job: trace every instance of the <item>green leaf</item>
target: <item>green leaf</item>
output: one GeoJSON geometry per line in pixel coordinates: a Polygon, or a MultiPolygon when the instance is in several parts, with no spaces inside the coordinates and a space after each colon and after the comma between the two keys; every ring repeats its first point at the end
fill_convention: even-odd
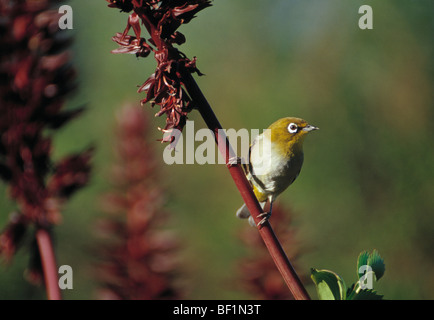
{"type": "Polygon", "coordinates": [[[385,269],[385,265],[384,261],[381,257],[376,249],[374,249],[371,254],[367,251],[365,251],[361,252],[358,258],[357,269],[357,271],[359,279],[365,274],[366,268],[360,268],[367,265],[371,268],[375,275],[375,277],[377,281],[384,275],[385,269]]]}
{"type": "Polygon", "coordinates": [[[356,295],[355,294],[355,290],[357,289],[356,283],[354,283],[347,289],[346,296],[346,300],[352,300],[352,296],[356,295]]]}
{"type": "Polygon", "coordinates": [[[337,274],[331,271],[327,270],[320,270],[312,268],[311,271],[311,277],[316,286],[318,297],[321,300],[346,300],[346,286],[344,280],[337,274]]]}
{"type": "Polygon", "coordinates": [[[381,300],[383,299],[383,295],[379,295],[376,291],[368,289],[360,289],[355,283],[351,285],[351,286],[347,291],[347,296],[346,300],[381,300]]]}
{"type": "Polygon", "coordinates": [[[361,273],[360,271],[362,266],[367,265],[368,265],[368,260],[370,255],[368,251],[364,251],[359,254],[357,262],[357,270],[358,278],[360,279],[364,274],[364,272],[361,273]]]}
{"type": "Polygon", "coordinates": [[[369,289],[363,289],[365,290],[361,290],[358,292],[353,291],[351,295],[349,296],[348,296],[347,300],[381,300],[383,299],[383,295],[379,295],[376,291],[369,289]]]}
{"type": "Polygon", "coordinates": [[[372,269],[375,274],[377,282],[384,274],[385,272],[385,265],[384,261],[381,257],[376,249],[374,249],[372,253],[370,255],[368,260],[368,264],[372,269]]]}

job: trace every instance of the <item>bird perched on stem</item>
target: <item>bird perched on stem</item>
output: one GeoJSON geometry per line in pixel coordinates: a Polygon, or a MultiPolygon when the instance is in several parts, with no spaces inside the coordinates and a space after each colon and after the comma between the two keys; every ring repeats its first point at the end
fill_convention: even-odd
{"type": "MultiPolygon", "coordinates": [[[[268,200],[270,204],[269,211],[258,215],[263,219],[258,223],[258,227],[262,225],[270,218],[272,211],[272,205],[278,195],[284,191],[287,187],[293,183],[299,174],[303,163],[303,143],[306,136],[309,132],[320,129],[319,128],[308,124],[305,120],[293,117],[287,117],[278,120],[274,123],[254,140],[249,149],[249,161],[243,165],[246,175],[252,186],[255,194],[263,209],[268,200]]],[[[249,222],[253,225],[255,224],[246,205],[244,204],[236,213],[237,217],[244,219],[249,218],[249,222]]]]}

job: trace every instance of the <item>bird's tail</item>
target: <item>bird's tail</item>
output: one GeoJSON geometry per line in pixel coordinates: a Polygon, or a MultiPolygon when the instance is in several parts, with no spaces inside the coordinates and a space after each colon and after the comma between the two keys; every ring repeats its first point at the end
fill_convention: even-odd
{"type": "Polygon", "coordinates": [[[237,210],[236,215],[237,217],[241,219],[245,219],[249,218],[250,214],[250,212],[247,207],[245,203],[237,210]]]}

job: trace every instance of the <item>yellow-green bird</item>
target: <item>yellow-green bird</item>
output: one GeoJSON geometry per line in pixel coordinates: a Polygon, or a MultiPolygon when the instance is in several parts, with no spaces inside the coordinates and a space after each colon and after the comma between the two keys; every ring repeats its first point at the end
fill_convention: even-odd
{"type": "MultiPolygon", "coordinates": [[[[249,149],[249,161],[244,167],[248,179],[258,200],[263,209],[268,199],[270,206],[270,211],[259,216],[263,218],[259,223],[258,226],[263,224],[270,218],[272,210],[272,205],[278,195],[284,191],[288,186],[292,184],[299,174],[302,166],[304,157],[303,152],[303,143],[306,136],[309,132],[320,129],[309,124],[303,119],[292,117],[287,117],[278,120],[274,123],[254,140],[249,149]]],[[[236,213],[237,217],[244,219],[249,217],[249,222],[253,225],[255,225],[248,209],[244,203],[243,205],[236,213]]]]}

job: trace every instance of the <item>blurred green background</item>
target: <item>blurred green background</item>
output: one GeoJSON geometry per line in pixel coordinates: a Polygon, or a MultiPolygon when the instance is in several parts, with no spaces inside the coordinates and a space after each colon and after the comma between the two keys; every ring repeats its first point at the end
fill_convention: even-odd
{"type": "MultiPolygon", "coordinates": [[[[198,56],[197,67],[207,75],[196,79],[224,128],[265,128],[279,117],[299,116],[320,127],[305,143],[305,163],[300,177],[277,201],[295,211],[294,224],[302,252],[297,264],[299,273],[309,274],[309,267],[329,269],[339,273],[350,285],[356,278],[355,264],[359,251],[377,249],[386,261],[386,274],[375,288],[388,299],[434,299],[434,293],[434,96],[433,21],[434,4],[433,0],[384,0],[380,1],[310,0],[237,1],[231,0],[215,0],[212,6],[199,13],[192,22],[179,28],[188,41],[179,48],[189,57],[198,56]],[[374,30],[360,30],[358,8],[364,4],[373,6],[374,30]]],[[[136,93],[136,86],[142,84],[155,69],[154,58],[138,59],[132,55],[114,55],[109,52],[118,46],[110,38],[117,32],[122,32],[126,24],[127,14],[108,8],[105,1],[74,0],[70,2],[74,16],[74,36],[73,57],[78,73],[79,91],[68,102],[69,109],[87,104],[87,112],[56,134],[54,158],[80,150],[92,143],[97,147],[91,184],[76,194],[63,210],[63,222],[55,229],[58,264],[70,264],[74,271],[74,289],[62,291],[65,299],[92,299],[97,288],[94,278],[95,221],[103,215],[98,198],[109,189],[110,167],[114,159],[113,149],[115,114],[125,102],[138,102],[143,96],[136,93]]],[[[169,226],[182,237],[181,261],[186,267],[187,299],[238,299],[252,297],[232,283],[237,277],[237,261],[248,252],[236,235],[246,222],[236,219],[234,215],[242,200],[224,165],[164,165],[162,159],[163,145],[155,142],[156,155],[161,157],[161,180],[167,191],[167,208],[172,214],[169,226]]],[[[27,250],[23,247],[10,265],[0,266],[0,299],[45,299],[44,289],[30,286],[22,277],[28,261],[27,250]]],[[[6,188],[3,183],[0,187],[0,227],[4,225],[14,206],[6,197],[6,188]]],[[[154,129],[152,139],[161,138],[157,126],[164,126],[164,118],[152,118],[154,129]]],[[[194,120],[196,129],[205,125],[196,111],[188,119],[194,120]]],[[[314,287],[309,280],[305,283],[312,297],[316,298],[314,287]]],[[[158,111],[145,106],[150,115],[158,111]]]]}

